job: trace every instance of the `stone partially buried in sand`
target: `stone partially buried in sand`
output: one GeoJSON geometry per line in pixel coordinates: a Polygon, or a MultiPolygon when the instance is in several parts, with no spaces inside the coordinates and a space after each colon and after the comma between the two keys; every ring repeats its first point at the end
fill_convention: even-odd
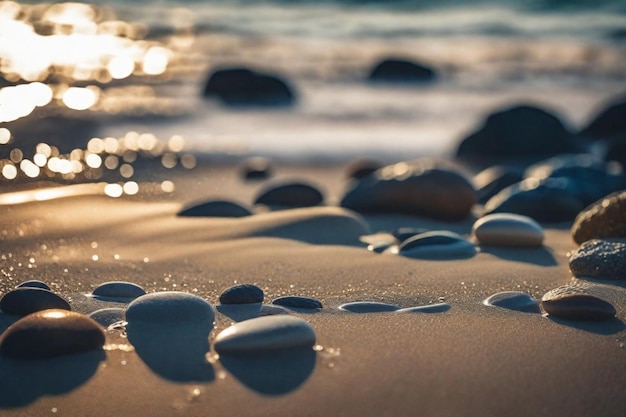
{"type": "Polygon", "coordinates": [[[500,292],[492,295],[483,301],[483,305],[498,307],[511,310],[526,312],[540,312],[539,304],[535,298],[526,293],[518,291],[506,291],[504,292],[500,292]]]}
{"type": "Polygon", "coordinates": [[[38,288],[47,290],[51,290],[49,286],[44,282],[39,280],[30,280],[22,282],[15,287],[17,288],[25,287],[34,288],[38,288]]]}
{"type": "Polygon", "coordinates": [[[367,313],[390,312],[394,312],[401,309],[400,307],[395,305],[379,302],[361,301],[356,302],[352,302],[343,304],[339,306],[340,310],[346,311],[354,313],[367,313]]]}
{"type": "Polygon", "coordinates": [[[223,291],[219,299],[221,304],[241,304],[262,303],[264,299],[264,293],[262,289],[255,285],[251,284],[240,284],[231,287],[223,291]]]}
{"type": "Polygon", "coordinates": [[[101,349],[105,342],[105,335],[99,325],[93,320],[79,313],[64,310],[50,309],[31,314],[17,321],[5,331],[0,339],[0,353],[5,356],[20,359],[42,359],[83,352],[96,349],[101,349]]]}
{"type": "Polygon", "coordinates": [[[356,182],[344,195],[341,202],[341,206],[361,213],[376,214],[403,214],[428,217],[446,221],[459,221],[468,217],[472,208],[476,201],[476,195],[473,187],[463,175],[455,170],[443,167],[438,167],[429,162],[403,163],[396,164],[382,168],[372,175],[356,182]]]}
{"type": "Polygon", "coordinates": [[[582,321],[598,321],[611,319],[615,316],[616,310],[614,306],[607,301],[586,293],[580,288],[568,285],[554,289],[546,293],[542,298],[541,304],[546,313],[553,316],[569,320],[582,321]]]}
{"type": "Polygon", "coordinates": [[[414,84],[418,84],[431,83],[436,80],[437,75],[434,69],[423,64],[400,58],[386,58],[376,64],[369,74],[368,79],[371,82],[414,84]]]}
{"type": "Polygon", "coordinates": [[[319,300],[312,298],[308,297],[296,296],[284,296],[276,298],[272,301],[272,304],[279,305],[284,307],[302,309],[322,309],[322,304],[319,300]]]}
{"type": "Polygon", "coordinates": [[[189,293],[168,291],[147,294],[137,298],[127,306],[126,313],[126,319],[130,325],[137,323],[142,325],[147,324],[152,324],[159,326],[170,324],[191,323],[210,323],[211,327],[213,322],[215,314],[212,305],[202,298],[189,293]]]}
{"type": "Polygon", "coordinates": [[[125,319],[125,309],[121,308],[104,308],[92,312],[87,316],[92,319],[102,326],[106,328],[111,325],[115,323],[123,322],[125,319]]]}
{"type": "Polygon", "coordinates": [[[529,217],[511,213],[496,213],[487,215],[477,220],[472,227],[473,234],[480,245],[512,247],[539,247],[543,245],[544,235],[543,229],[536,221],[529,217]]]}
{"type": "Polygon", "coordinates": [[[177,214],[179,217],[217,217],[236,218],[248,216],[252,214],[251,210],[235,202],[224,200],[208,200],[210,201],[192,203],[182,208],[177,214]]]}
{"type": "Polygon", "coordinates": [[[571,256],[569,262],[571,272],[578,277],[589,277],[598,279],[613,280],[622,280],[626,279],[626,238],[621,239],[595,239],[584,242],[571,256]]]}
{"type": "Polygon", "coordinates": [[[4,295],[0,301],[0,308],[4,313],[24,316],[39,311],[49,309],[54,309],[71,310],[69,303],[61,297],[54,293],[45,289],[30,287],[21,287],[10,291],[4,295]]]}
{"type": "Polygon", "coordinates": [[[272,207],[309,207],[321,205],[324,199],[322,192],[314,186],[310,184],[299,182],[289,182],[287,183],[273,184],[262,190],[258,196],[254,201],[254,204],[260,204],[272,207]]]}
{"type": "Polygon", "coordinates": [[[96,297],[109,298],[115,298],[134,299],[146,294],[145,290],[137,284],[123,281],[109,281],[101,284],[92,291],[92,295],[96,297]]]}
{"type": "Polygon", "coordinates": [[[238,323],[227,328],[218,334],[215,340],[214,347],[219,354],[260,354],[273,351],[311,347],[315,344],[316,336],[313,328],[304,320],[293,316],[279,315],[255,318],[238,323]]]}
{"type": "Polygon", "coordinates": [[[580,244],[590,239],[626,237],[626,191],[620,191],[611,194],[597,201],[580,212],[575,219],[572,228],[572,234],[574,241],[580,244]]]}
{"type": "Polygon", "coordinates": [[[455,258],[468,258],[474,256],[477,251],[473,243],[469,241],[459,234],[449,231],[442,230],[440,231],[432,231],[421,233],[405,241],[399,246],[397,250],[400,255],[413,258],[426,259],[455,258]]]}

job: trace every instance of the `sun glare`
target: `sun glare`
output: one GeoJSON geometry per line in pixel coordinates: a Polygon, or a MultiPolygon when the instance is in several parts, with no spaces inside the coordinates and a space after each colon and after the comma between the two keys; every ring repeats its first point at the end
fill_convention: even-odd
{"type": "Polygon", "coordinates": [[[63,95],[63,102],[68,108],[76,110],[86,110],[95,105],[99,97],[99,90],[95,88],[69,87],[63,95]]]}

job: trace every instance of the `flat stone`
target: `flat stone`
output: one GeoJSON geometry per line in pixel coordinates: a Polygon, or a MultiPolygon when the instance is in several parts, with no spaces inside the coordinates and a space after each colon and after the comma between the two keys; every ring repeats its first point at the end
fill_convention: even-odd
{"type": "Polygon", "coordinates": [[[322,304],[319,300],[312,298],[308,297],[296,296],[284,296],[276,298],[272,301],[272,304],[278,305],[290,308],[309,309],[322,309],[322,304]]]}
{"type": "Polygon", "coordinates": [[[134,323],[162,325],[167,324],[194,323],[203,322],[213,324],[215,314],[212,305],[202,298],[192,294],[181,292],[173,292],[167,291],[147,294],[137,298],[128,305],[126,311],[126,320],[130,325],[134,323]]]}
{"type": "Polygon", "coordinates": [[[93,320],[81,314],[65,310],[51,309],[31,314],[17,321],[6,330],[0,339],[0,354],[8,357],[20,359],[41,359],[83,352],[96,349],[101,349],[105,342],[105,335],[99,325],[93,320]]]}
{"type": "Polygon", "coordinates": [[[439,313],[447,311],[452,307],[446,303],[439,303],[435,304],[403,308],[395,311],[395,313],[423,313],[427,314],[434,313],[439,313]]]}
{"type": "Polygon", "coordinates": [[[314,330],[305,320],[291,316],[280,315],[255,318],[235,324],[219,333],[215,339],[214,348],[220,354],[256,354],[280,350],[311,347],[315,344],[316,338],[314,330]]]}
{"type": "Polygon", "coordinates": [[[426,259],[431,258],[466,258],[473,257],[477,251],[473,243],[456,233],[449,231],[430,231],[415,236],[407,240],[400,245],[398,249],[398,253],[403,256],[414,258],[426,259]]]}
{"type": "Polygon", "coordinates": [[[251,210],[237,203],[223,200],[211,200],[206,202],[194,203],[186,206],[177,213],[178,216],[185,217],[217,217],[236,218],[248,216],[252,214],[251,210]]]}
{"type": "Polygon", "coordinates": [[[146,294],[145,290],[140,286],[131,282],[117,281],[109,281],[101,284],[93,290],[92,295],[97,297],[112,298],[117,298],[134,299],[146,294]]]}
{"type": "Polygon", "coordinates": [[[530,295],[526,293],[517,291],[506,291],[504,292],[500,292],[492,295],[483,301],[483,305],[498,307],[511,310],[526,312],[540,312],[538,301],[530,295]]]}
{"type": "Polygon", "coordinates": [[[542,298],[541,304],[546,313],[553,316],[569,320],[581,321],[590,320],[594,321],[607,320],[613,318],[616,313],[615,307],[610,303],[604,300],[589,294],[584,293],[584,290],[571,286],[563,286],[547,292],[542,298]]]}
{"type": "Polygon", "coordinates": [[[390,304],[379,302],[372,302],[367,301],[363,302],[352,302],[343,304],[339,306],[339,310],[348,311],[354,313],[366,313],[387,312],[391,312],[396,311],[400,309],[398,306],[390,304]]]}
{"type": "Polygon", "coordinates": [[[477,220],[472,227],[472,232],[479,244],[486,245],[512,247],[539,247],[543,245],[544,235],[542,227],[533,219],[527,216],[510,213],[493,213],[485,216],[477,220]]]}
{"type": "Polygon", "coordinates": [[[311,184],[295,182],[274,184],[262,190],[260,194],[255,198],[254,203],[272,207],[309,207],[322,205],[324,198],[321,191],[311,184]]]}
{"type": "Polygon", "coordinates": [[[290,310],[278,305],[259,303],[249,303],[247,304],[221,304],[216,306],[218,312],[237,322],[247,320],[258,317],[277,315],[290,315],[290,310]]]}
{"type": "Polygon", "coordinates": [[[622,280],[626,279],[626,238],[621,239],[594,239],[584,242],[571,256],[569,260],[570,271],[577,277],[589,277],[598,279],[613,280],[622,280]]]}
{"type": "Polygon", "coordinates": [[[121,308],[104,308],[92,312],[87,316],[92,319],[105,328],[106,328],[112,324],[124,321],[125,319],[125,309],[121,308]]]}
{"type": "Polygon", "coordinates": [[[50,288],[45,282],[37,280],[30,280],[22,282],[15,287],[17,288],[27,287],[32,288],[37,288],[44,289],[49,291],[51,290],[50,288]]]}
{"type": "Polygon", "coordinates": [[[4,313],[24,316],[39,311],[49,309],[54,309],[71,310],[69,303],[61,297],[51,291],[39,288],[31,287],[21,287],[10,291],[4,295],[0,301],[0,308],[4,313]]]}
{"type": "Polygon", "coordinates": [[[437,77],[436,71],[429,66],[401,58],[396,58],[392,57],[379,61],[373,68],[368,77],[368,81],[373,82],[413,84],[418,84],[431,83],[435,81],[437,77]]]}
{"type": "Polygon", "coordinates": [[[262,289],[252,284],[239,284],[227,289],[221,294],[219,299],[221,304],[239,304],[262,303],[264,299],[264,294],[262,289]]]}
{"type": "Polygon", "coordinates": [[[608,195],[592,204],[579,213],[575,219],[571,230],[574,241],[580,244],[590,239],[615,238],[626,237],[626,191],[620,191],[608,195]]]}

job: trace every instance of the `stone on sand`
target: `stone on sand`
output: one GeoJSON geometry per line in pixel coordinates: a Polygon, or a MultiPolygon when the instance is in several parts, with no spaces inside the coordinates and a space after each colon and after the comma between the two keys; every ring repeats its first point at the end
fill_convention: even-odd
{"type": "Polygon", "coordinates": [[[524,179],[524,174],[522,169],[514,166],[502,165],[493,165],[476,174],[473,179],[473,183],[476,189],[479,202],[483,204],[487,202],[492,197],[505,188],[521,181],[524,179]]]}
{"type": "Polygon", "coordinates": [[[182,208],[177,214],[178,216],[185,217],[219,217],[236,218],[248,216],[252,214],[252,211],[238,203],[225,200],[210,200],[208,201],[191,203],[182,208]]]}
{"type": "Polygon", "coordinates": [[[586,208],[577,215],[572,226],[572,234],[574,241],[580,244],[591,239],[626,237],[626,191],[619,191],[611,194],[597,201],[586,208]]]}
{"type": "Polygon", "coordinates": [[[125,319],[125,309],[121,308],[104,308],[92,312],[87,316],[92,319],[102,326],[106,328],[112,324],[124,321],[125,319]]]}
{"type": "Polygon", "coordinates": [[[264,299],[264,293],[262,289],[255,285],[251,284],[240,284],[228,288],[222,292],[219,298],[220,304],[241,304],[262,303],[264,299]]]}
{"type": "Polygon", "coordinates": [[[572,254],[569,260],[570,269],[573,274],[578,277],[588,277],[607,280],[622,280],[626,279],[626,238],[619,239],[594,239],[586,241],[572,254]]]}
{"type": "Polygon", "coordinates": [[[131,282],[119,281],[109,281],[101,284],[92,291],[92,295],[97,297],[112,298],[134,299],[146,294],[145,290],[137,284],[131,282]]]}
{"type": "Polygon", "coordinates": [[[374,82],[397,83],[430,83],[436,80],[437,74],[435,70],[429,66],[408,60],[399,58],[387,58],[378,62],[371,71],[367,80],[374,82]]]}
{"type": "Polygon", "coordinates": [[[566,285],[552,290],[546,293],[542,298],[541,304],[546,313],[553,316],[569,320],[579,321],[583,321],[587,320],[594,321],[608,320],[614,317],[616,313],[615,307],[609,302],[590,294],[586,294],[583,289],[570,285],[566,285]]]}
{"type": "Polygon", "coordinates": [[[473,243],[469,241],[462,236],[454,232],[442,230],[421,233],[403,242],[398,248],[398,253],[403,256],[423,259],[434,258],[438,259],[443,258],[468,258],[474,256],[477,250],[473,243]]]}
{"type": "Polygon", "coordinates": [[[485,305],[498,307],[511,310],[526,312],[540,312],[538,300],[526,293],[518,291],[506,291],[504,292],[499,292],[490,296],[482,302],[485,305]]]}
{"type": "Polygon", "coordinates": [[[34,288],[38,288],[47,290],[51,290],[49,286],[44,282],[39,280],[29,280],[22,282],[16,286],[16,288],[27,287],[34,288]]]}
{"type": "Polygon", "coordinates": [[[324,198],[322,192],[311,184],[299,182],[289,182],[285,183],[273,184],[263,189],[255,199],[253,204],[260,204],[272,207],[308,207],[322,205],[324,198]]]}
{"type": "Polygon", "coordinates": [[[278,305],[290,308],[305,309],[322,309],[322,303],[318,300],[310,297],[296,296],[283,296],[276,298],[272,301],[272,304],[278,305]]]}
{"type": "Polygon", "coordinates": [[[440,313],[448,311],[452,307],[446,303],[437,303],[433,304],[418,306],[403,308],[395,311],[395,313],[421,313],[425,314],[440,313]]]}
{"type": "Polygon", "coordinates": [[[172,324],[196,323],[203,322],[212,324],[214,319],[214,311],[212,305],[202,298],[192,294],[181,292],[167,291],[147,294],[137,298],[130,303],[126,309],[126,319],[129,324],[137,323],[142,325],[149,324],[160,326],[172,324]]]}
{"type": "Polygon", "coordinates": [[[0,308],[4,313],[24,316],[39,311],[49,309],[54,309],[71,310],[69,303],[64,299],[58,295],[48,290],[34,287],[20,287],[7,292],[0,300],[0,308]]]}
{"type": "Polygon", "coordinates": [[[389,312],[398,311],[400,307],[391,304],[379,302],[363,301],[359,301],[357,302],[351,302],[340,305],[339,308],[341,310],[356,313],[368,313],[389,312]]]}
{"type": "Polygon", "coordinates": [[[539,247],[543,245],[544,235],[543,228],[534,220],[530,217],[511,213],[493,213],[485,216],[479,219],[473,224],[472,231],[473,234],[480,245],[486,245],[512,247],[539,247]]]}

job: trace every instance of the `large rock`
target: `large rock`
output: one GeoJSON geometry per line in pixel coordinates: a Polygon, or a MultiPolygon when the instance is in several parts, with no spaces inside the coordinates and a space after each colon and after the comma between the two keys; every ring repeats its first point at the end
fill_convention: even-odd
{"type": "Polygon", "coordinates": [[[487,164],[501,163],[505,161],[517,161],[525,163],[537,161],[562,153],[575,153],[581,151],[574,138],[557,117],[544,109],[528,105],[520,105],[495,112],[489,115],[483,125],[476,131],[461,141],[456,152],[458,158],[472,163],[487,164]]]}
{"type": "Polygon", "coordinates": [[[246,68],[226,68],[216,70],[210,75],[203,92],[204,97],[215,97],[219,99],[225,104],[231,106],[285,106],[292,105],[295,100],[295,94],[286,81],[277,76],[256,71],[246,68]]]}
{"type": "Polygon", "coordinates": [[[588,277],[607,280],[622,280],[626,279],[626,239],[593,239],[583,243],[570,257],[570,270],[575,276],[582,277],[588,277]]]}
{"type": "Polygon", "coordinates": [[[593,118],[589,125],[582,129],[580,134],[585,137],[597,139],[605,139],[626,134],[626,100],[622,98],[609,104],[593,118]]]}
{"type": "Polygon", "coordinates": [[[615,238],[626,237],[626,191],[620,191],[609,195],[597,201],[579,213],[575,219],[572,229],[573,240],[580,244],[588,240],[606,238],[615,238]]]}
{"type": "Polygon", "coordinates": [[[439,167],[427,162],[409,163],[402,162],[382,168],[374,174],[355,183],[344,195],[341,202],[341,206],[363,213],[404,214],[429,217],[447,221],[463,220],[470,214],[470,210],[476,202],[475,190],[469,181],[460,173],[449,168],[439,167]]]}
{"type": "Polygon", "coordinates": [[[389,58],[381,61],[376,64],[368,76],[368,81],[391,83],[429,83],[436,80],[437,75],[434,69],[425,65],[406,60],[394,58],[389,58]]]}

